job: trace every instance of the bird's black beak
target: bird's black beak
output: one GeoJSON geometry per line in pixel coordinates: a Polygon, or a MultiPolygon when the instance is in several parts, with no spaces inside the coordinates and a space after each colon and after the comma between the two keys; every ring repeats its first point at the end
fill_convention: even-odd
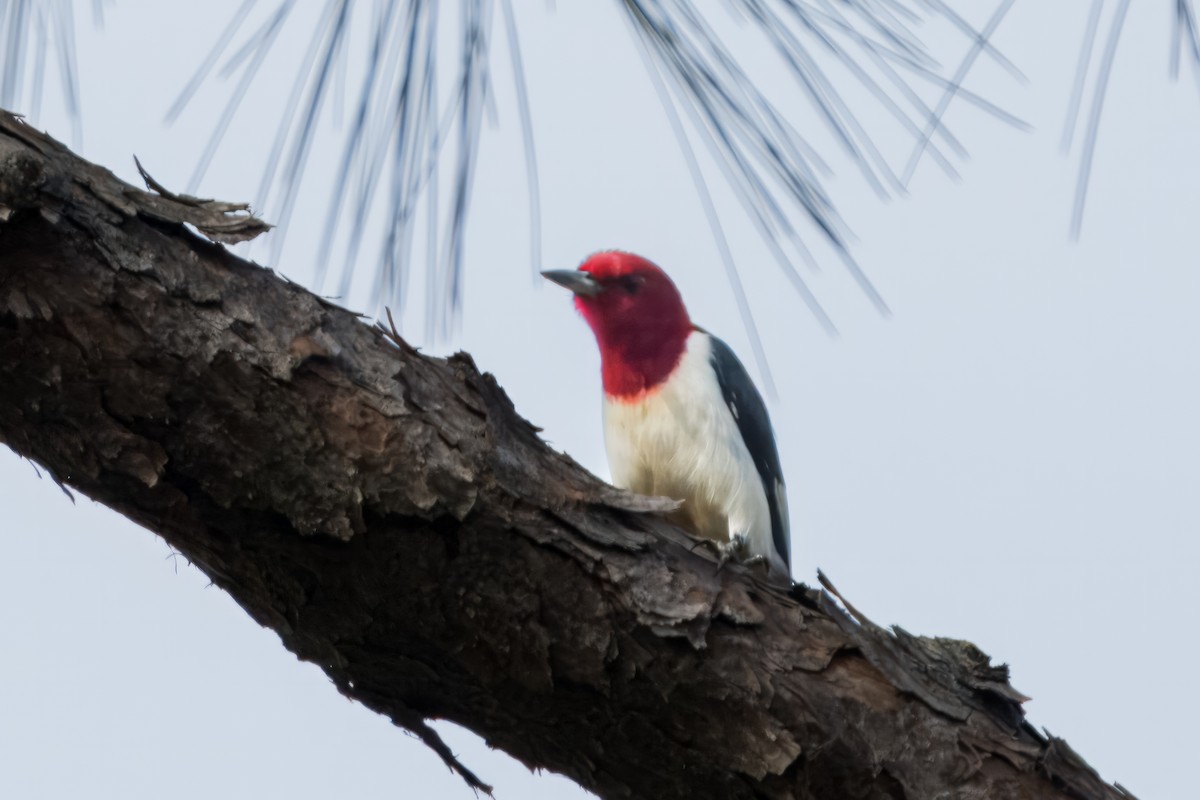
{"type": "Polygon", "coordinates": [[[584,296],[594,296],[603,291],[604,287],[592,278],[588,273],[576,270],[548,270],[541,273],[543,277],[568,289],[577,295],[584,296]]]}

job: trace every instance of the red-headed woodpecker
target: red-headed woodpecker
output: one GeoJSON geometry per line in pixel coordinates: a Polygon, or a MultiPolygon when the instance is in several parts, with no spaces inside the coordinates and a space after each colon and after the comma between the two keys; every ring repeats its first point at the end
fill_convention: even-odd
{"type": "Polygon", "coordinates": [[[777,450],[765,405],[742,364],[726,344],[692,323],[674,282],[658,267],[641,256],[611,250],[591,256],[576,270],[552,270],[541,274],[575,293],[574,304],[594,332],[601,354],[605,442],[614,484],[640,494],[663,496],[683,501],[674,518],[680,525],[717,543],[723,558],[765,562],[773,579],[790,580],[790,541],[786,494],[777,450]]]}

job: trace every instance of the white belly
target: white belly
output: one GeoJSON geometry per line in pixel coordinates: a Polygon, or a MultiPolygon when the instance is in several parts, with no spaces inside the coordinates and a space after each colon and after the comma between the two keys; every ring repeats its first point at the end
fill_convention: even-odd
{"type": "Polygon", "coordinates": [[[745,535],[751,553],[782,563],[774,553],[769,508],[761,479],[724,400],[710,361],[709,337],[697,331],[687,341],[688,349],[672,377],[658,390],[629,403],[605,397],[604,410],[605,441],[614,485],[642,494],[669,497],[684,502],[676,516],[678,523],[704,537],[727,543],[733,535],[745,535]]]}

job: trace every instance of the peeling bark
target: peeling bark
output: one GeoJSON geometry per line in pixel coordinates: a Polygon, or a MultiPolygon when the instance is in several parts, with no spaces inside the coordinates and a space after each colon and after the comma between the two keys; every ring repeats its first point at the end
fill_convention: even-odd
{"type": "Polygon", "coordinates": [[[464,356],[425,357],[392,335],[190,232],[184,223],[224,241],[252,234],[264,226],[237,206],[133,189],[7,114],[0,114],[0,442],[49,469],[58,481],[121,512],[183,553],[299,657],[320,665],[341,692],[418,734],[477,786],[487,788],[456,762],[424,720],[452,719],[532,767],[555,770],[605,798],[1129,798],[1104,782],[1061,740],[1041,735],[1026,722],[1007,673],[969,643],[883,630],[826,591],[774,588],[736,565],[716,574],[712,555],[657,514],[662,502],[616,491],[544,445],[493,380],[464,356]]]}

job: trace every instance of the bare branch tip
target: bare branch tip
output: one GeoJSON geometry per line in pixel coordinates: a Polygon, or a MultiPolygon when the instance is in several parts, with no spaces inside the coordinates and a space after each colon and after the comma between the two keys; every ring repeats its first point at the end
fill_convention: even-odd
{"type": "Polygon", "coordinates": [[[463,765],[438,734],[423,718],[416,717],[404,720],[400,723],[408,729],[439,756],[450,770],[458,774],[477,795],[481,792],[489,797],[494,799],[494,791],[492,786],[483,782],[475,773],[463,765]]]}

